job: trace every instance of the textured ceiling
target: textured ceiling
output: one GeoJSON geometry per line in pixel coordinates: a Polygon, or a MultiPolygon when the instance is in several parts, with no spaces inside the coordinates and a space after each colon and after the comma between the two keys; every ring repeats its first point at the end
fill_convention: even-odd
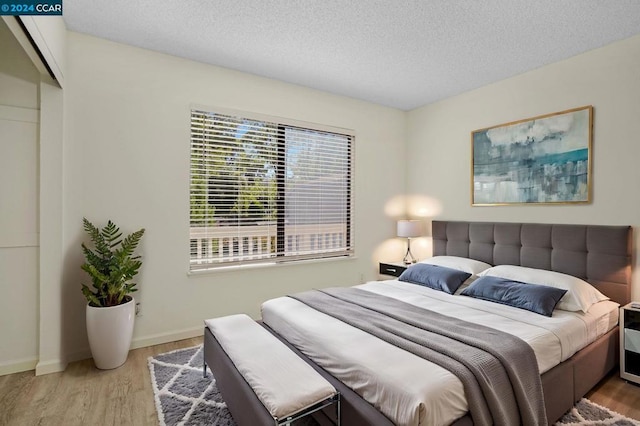
{"type": "Polygon", "coordinates": [[[230,0],[64,0],[64,19],[69,29],[119,42],[393,107],[408,110],[536,68],[640,33],[640,1],[633,0],[230,0]]]}

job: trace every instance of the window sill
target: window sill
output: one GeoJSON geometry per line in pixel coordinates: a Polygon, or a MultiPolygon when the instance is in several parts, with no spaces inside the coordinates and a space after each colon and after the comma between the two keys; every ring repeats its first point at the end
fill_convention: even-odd
{"type": "Polygon", "coordinates": [[[188,277],[196,277],[200,276],[220,273],[248,271],[258,269],[274,268],[295,266],[299,266],[318,263],[339,262],[357,260],[358,258],[355,254],[354,256],[342,257],[333,257],[318,259],[313,259],[284,262],[255,263],[253,264],[240,265],[218,266],[207,269],[191,271],[186,272],[188,277]]]}

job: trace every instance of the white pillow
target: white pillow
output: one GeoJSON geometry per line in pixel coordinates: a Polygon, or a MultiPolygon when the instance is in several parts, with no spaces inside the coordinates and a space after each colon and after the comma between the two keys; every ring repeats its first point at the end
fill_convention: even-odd
{"type": "Polygon", "coordinates": [[[576,277],[558,272],[537,269],[511,265],[499,265],[486,270],[480,273],[479,276],[492,276],[510,279],[526,283],[544,285],[567,290],[567,292],[562,298],[556,307],[558,309],[575,312],[580,311],[586,313],[593,304],[601,301],[609,299],[588,283],[576,277]]]}
{"type": "Polygon", "coordinates": [[[485,270],[491,268],[491,265],[477,260],[453,256],[436,256],[431,258],[425,259],[419,262],[420,263],[428,264],[446,267],[466,272],[471,274],[476,275],[485,270]]]}

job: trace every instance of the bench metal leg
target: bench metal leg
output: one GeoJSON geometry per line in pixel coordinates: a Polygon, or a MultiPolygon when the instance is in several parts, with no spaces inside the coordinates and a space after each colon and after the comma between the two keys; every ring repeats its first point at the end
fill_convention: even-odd
{"type": "Polygon", "coordinates": [[[274,418],[274,426],[291,426],[292,423],[297,420],[310,415],[315,412],[323,409],[333,404],[336,406],[336,417],[335,421],[331,420],[332,423],[337,426],[341,426],[341,395],[338,391],[335,395],[325,400],[320,402],[313,406],[295,415],[282,419],[274,418]]]}

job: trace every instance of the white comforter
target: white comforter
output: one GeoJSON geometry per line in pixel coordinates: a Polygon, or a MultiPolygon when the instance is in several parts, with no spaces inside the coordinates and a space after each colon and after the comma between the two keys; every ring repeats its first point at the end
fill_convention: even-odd
{"type": "MultiPolygon", "coordinates": [[[[262,320],[317,363],[346,384],[398,425],[448,425],[468,411],[462,383],[447,370],[374,337],[288,297],[283,297],[266,301],[262,306],[262,320]]],[[[491,327],[520,337],[534,349],[541,374],[548,370],[590,343],[617,324],[618,304],[611,302],[601,302],[593,306],[587,314],[556,310],[551,318],[515,308],[462,296],[453,296],[421,286],[391,280],[362,284],[358,288],[391,297],[450,316],[491,327]]]]}

